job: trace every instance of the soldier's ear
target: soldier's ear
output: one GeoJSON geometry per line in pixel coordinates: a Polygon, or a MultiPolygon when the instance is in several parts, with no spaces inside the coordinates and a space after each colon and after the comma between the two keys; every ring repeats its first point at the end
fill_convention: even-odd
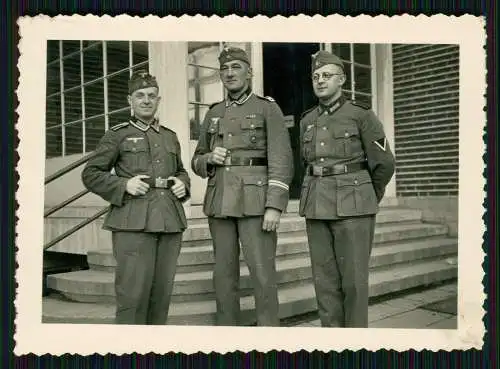
{"type": "Polygon", "coordinates": [[[127,95],[127,100],[129,105],[131,105],[131,95],[127,95]]]}
{"type": "Polygon", "coordinates": [[[251,66],[248,66],[247,76],[248,78],[252,78],[253,76],[253,70],[251,66]]]}
{"type": "Polygon", "coordinates": [[[345,84],[346,80],[346,75],[344,71],[340,77],[339,85],[340,84],[342,87],[345,84]]]}

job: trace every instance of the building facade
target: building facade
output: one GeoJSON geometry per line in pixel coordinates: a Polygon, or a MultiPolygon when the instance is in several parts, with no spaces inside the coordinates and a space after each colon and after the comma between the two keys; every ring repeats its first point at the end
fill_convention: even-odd
{"type": "MultiPolygon", "coordinates": [[[[183,161],[187,168],[198,138],[200,125],[210,105],[224,98],[224,90],[219,78],[217,56],[225,44],[246,48],[252,62],[253,72],[252,87],[255,93],[274,97],[286,115],[293,147],[298,147],[299,131],[298,126],[301,113],[316,103],[310,80],[311,55],[321,49],[333,51],[345,61],[347,76],[344,92],[350,98],[368,103],[383,122],[387,136],[396,156],[396,174],[387,189],[386,197],[417,206],[421,204],[447,204],[448,209],[455,210],[458,192],[458,132],[459,50],[457,45],[276,43],[174,42],[120,41],[54,41],[47,43],[46,150],[46,175],[94,150],[100,138],[108,128],[128,119],[130,111],[127,101],[127,80],[134,70],[147,69],[158,78],[162,100],[158,113],[161,123],[176,131],[181,143],[183,161]]],[[[75,193],[77,188],[83,188],[79,180],[79,173],[75,173],[57,185],[47,188],[45,201],[47,205],[59,202],[75,193]]],[[[205,182],[192,174],[193,186],[192,198],[186,205],[188,213],[203,201],[205,182]]],[[[302,173],[297,172],[291,187],[291,200],[298,199],[302,173]]],[[[89,195],[79,200],[78,205],[101,205],[100,200],[89,195]]],[[[300,160],[295,149],[295,161],[300,160]]]]}

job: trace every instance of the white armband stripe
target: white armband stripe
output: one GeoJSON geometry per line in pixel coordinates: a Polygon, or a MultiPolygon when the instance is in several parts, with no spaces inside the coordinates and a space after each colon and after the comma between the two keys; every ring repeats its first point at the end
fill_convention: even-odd
{"type": "Polygon", "coordinates": [[[271,186],[279,187],[287,191],[289,191],[289,187],[286,183],[276,180],[269,180],[268,182],[270,187],[271,186]]]}

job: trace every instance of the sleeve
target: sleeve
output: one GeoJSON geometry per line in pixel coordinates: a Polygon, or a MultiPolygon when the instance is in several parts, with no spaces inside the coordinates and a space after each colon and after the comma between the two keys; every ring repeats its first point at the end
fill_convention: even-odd
{"type": "Polygon", "coordinates": [[[120,177],[110,172],[114,166],[119,154],[119,137],[113,130],[108,130],[101,139],[95,151],[95,155],[88,161],[81,174],[82,181],[85,187],[90,191],[96,194],[113,205],[120,206],[123,204],[123,199],[126,189],[126,184],[128,179],[120,177]]]}
{"type": "Polygon", "coordinates": [[[268,170],[268,189],[266,203],[266,208],[274,208],[283,212],[287,207],[289,199],[289,186],[293,178],[294,167],[293,166],[293,153],[291,147],[289,132],[286,127],[284,117],[282,111],[274,101],[269,104],[266,116],[267,144],[268,170]]]}
{"type": "Polygon", "coordinates": [[[372,181],[379,203],[384,195],[386,187],[393,175],[395,170],[395,160],[384,131],[383,125],[372,111],[368,110],[364,115],[360,121],[360,126],[361,138],[366,156],[372,181]]]}
{"type": "Polygon", "coordinates": [[[181,154],[181,147],[177,137],[175,137],[175,141],[177,156],[177,169],[175,174],[175,178],[176,177],[184,183],[186,191],[186,195],[179,201],[183,202],[187,201],[190,197],[191,193],[191,185],[190,178],[183,164],[181,154]]]}
{"type": "Polygon", "coordinates": [[[211,151],[210,144],[210,137],[208,133],[208,129],[210,122],[210,111],[208,111],[200,128],[200,134],[196,149],[192,158],[191,163],[191,167],[194,173],[203,178],[212,177],[215,173],[215,166],[208,163],[208,158],[211,151]]]}

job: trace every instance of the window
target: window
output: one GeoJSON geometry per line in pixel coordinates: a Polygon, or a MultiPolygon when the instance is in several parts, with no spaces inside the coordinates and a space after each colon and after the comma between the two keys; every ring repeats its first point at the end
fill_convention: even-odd
{"type": "Polygon", "coordinates": [[[136,41],[48,41],[47,47],[46,154],[47,158],[90,152],[95,149],[98,142],[104,133],[109,127],[129,119],[130,109],[127,100],[128,79],[135,69],[148,69],[148,42],[136,41]]]}
{"type": "Polygon", "coordinates": [[[212,104],[224,99],[225,95],[224,89],[219,74],[219,66],[218,57],[222,49],[226,46],[231,46],[244,48],[250,58],[251,52],[249,43],[204,42],[188,42],[188,90],[188,106],[190,125],[190,136],[191,140],[197,140],[199,137],[200,127],[203,122],[204,117],[212,104]]]}
{"type": "Polygon", "coordinates": [[[343,61],[346,72],[346,82],[343,90],[350,99],[362,102],[372,107],[374,98],[374,87],[372,83],[374,76],[372,72],[374,63],[373,52],[373,45],[367,44],[354,44],[347,43],[343,44],[331,44],[331,51],[343,61]]]}

